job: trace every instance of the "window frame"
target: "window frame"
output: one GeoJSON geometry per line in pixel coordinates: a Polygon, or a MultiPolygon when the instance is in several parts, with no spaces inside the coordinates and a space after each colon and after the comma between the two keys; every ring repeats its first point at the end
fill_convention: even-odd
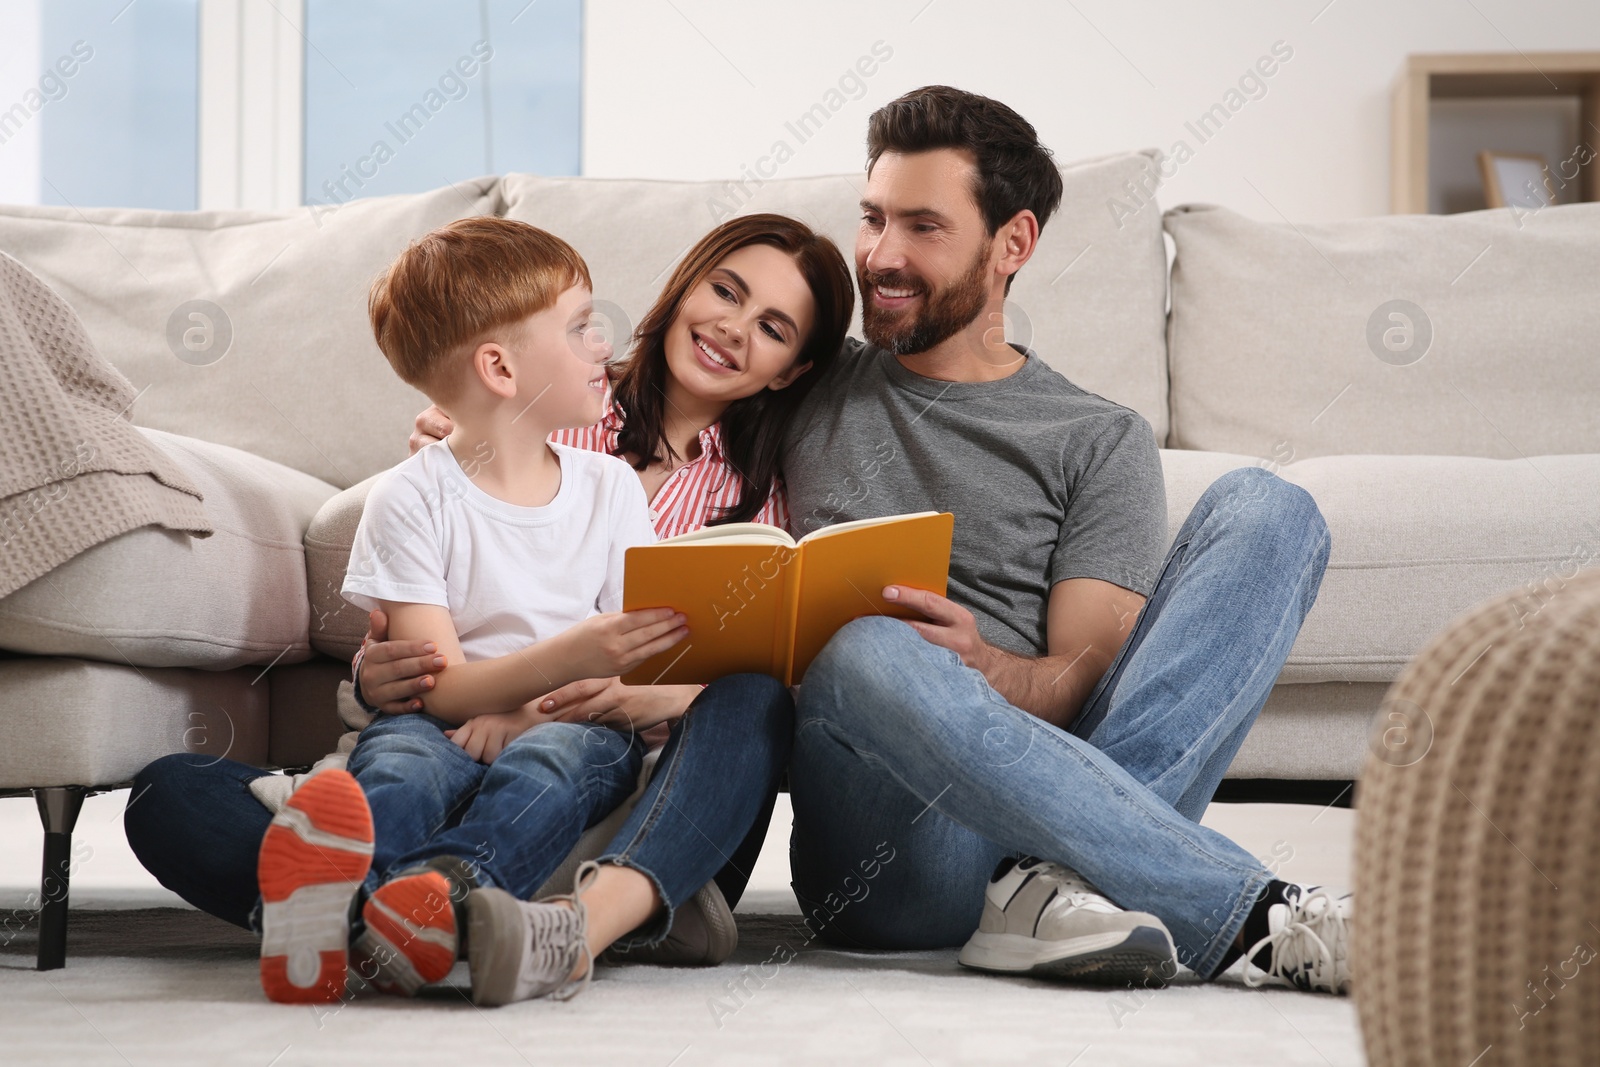
{"type": "Polygon", "coordinates": [[[274,0],[270,3],[247,0],[199,0],[199,55],[198,206],[201,210],[236,209],[287,211],[303,207],[304,61],[304,0],[274,0]]]}

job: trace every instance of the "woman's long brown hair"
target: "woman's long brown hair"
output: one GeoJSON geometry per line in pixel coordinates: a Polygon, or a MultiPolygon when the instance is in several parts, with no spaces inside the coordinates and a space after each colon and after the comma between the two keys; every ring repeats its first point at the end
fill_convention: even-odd
{"type": "Polygon", "coordinates": [[[798,220],[775,214],[754,214],[730,219],[706,234],[681,260],[654,304],[634,332],[632,355],[613,384],[613,397],[623,416],[617,452],[635,458],[633,464],[639,471],[674,454],[665,436],[666,335],[689,293],[721,262],[736,249],[756,244],[770,245],[791,255],[815,299],[813,325],[795,360],[812,363],[812,367],[783,390],[765,389],[731,403],[720,418],[723,449],[730,469],[743,482],[738,502],[713,519],[712,524],[751,521],[759,512],[779,478],[779,454],[784,434],[803,398],[836,361],[855,308],[851,274],[836,244],[798,220]]]}

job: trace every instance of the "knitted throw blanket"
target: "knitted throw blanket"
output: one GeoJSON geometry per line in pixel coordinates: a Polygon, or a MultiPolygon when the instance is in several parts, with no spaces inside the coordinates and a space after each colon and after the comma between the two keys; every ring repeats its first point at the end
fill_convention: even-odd
{"type": "Polygon", "coordinates": [[[96,352],[76,314],[62,298],[14,258],[0,252],[0,598],[7,595],[87,549],[127,531],[154,524],[205,538],[212,533],[198,489],[180,468],[135,428],[128,413],[137,395],[130,382],[96,352]]]}

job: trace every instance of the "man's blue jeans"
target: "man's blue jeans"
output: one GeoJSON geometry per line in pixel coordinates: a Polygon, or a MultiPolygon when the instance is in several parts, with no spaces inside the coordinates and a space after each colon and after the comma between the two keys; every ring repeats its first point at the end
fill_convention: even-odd
{"type": "Polygon", "coordinates": [[[1160,916],[1173,935],[1179,961],[1204,978],[1213,977],[1270,874],[1254,856],[1198,821],[1269,694],[1321,583],[1331,538],[1310,495],[1257,467],[1231,471],[1209,487],[1183,525],[1132,631],[1069,730],[1059,729],[1011,705],[953,652],[927,642],[900,619],[861,618],[842,629],[808,670],[800,691],[790,782],[795,819],[790,855],[795,892],[818,935],[835,943],[885,948],[943,948],[963,943],[977,927],[988,877],[1002,857],[1029,853],[1079,871],[1117,904],[1160,916]]]}

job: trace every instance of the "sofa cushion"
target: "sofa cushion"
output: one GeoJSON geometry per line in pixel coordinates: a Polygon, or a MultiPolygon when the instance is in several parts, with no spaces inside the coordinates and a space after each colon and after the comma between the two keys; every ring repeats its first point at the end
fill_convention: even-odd
{"type": "Polygon", "coordinates": [[[347,662],[353,657],[368,629],[368,614],[344,599],[341,590],[355,534],[368,492],[378,478],[374,476],[329,498],[316,513],[305,535],[306,577],[312,614],[310,637],[312,646],[319,651],[347,662]]]}
{"type": "Polygon", "coordinates": [[[147,763],[168,753],[190,751],[261,765],[268,759],[268,686],[252,684],[261,672],[256,668],[221,671],[136,667],[64,657],[0,659],[0,728],[6,739],[0,766],[0,790],[63,785],[114,785],[128,782],[147,763]]]}
{"type": "Polygon", "coordinates": [[[498,179],[484,178],[421,194],[357,200],[338,207],[310,207],[282,214],[241,211],[182,212],[56,207],[0,207],[0,246],[45,279],[74,306],[99,350],[142,391],[130,414],[137,424],[228,444],[300,470],[343,488],[403,459],[412,419],[428,402],[394,374],[372,340],[366,312],[369,283],[412,238],[459,217],[497,212],[498,179]]]}
{"type": "Polygon", "coordinates": [[[1359,776],[1369,749],[1374,720],[1388,687],[1386,683],[1331,682],[1318,684],[1276,684],[1224,776],[1228,778],[1276,778],[1318,780],[1355,779],[1359,776]]]}
{"type": "MultiPolygon", "coordinates": [[[[1159,213],[1152,199],[1138,211],[1112,209],[1129,199],[1128,188],[1153,187],[1153,153],[1126,153],[1062,166],[1064,192],[1060,209],[1045,227],[1036,254],[1017,276],[1007,303],[1008,339],[1028,344],[1076,384],[1139,411],[1163,440],[1167,423],[1165,340],[1166,258],[1159,213]]],[[[502,180],[507,215],[556,232],[579,248],[593,272],[597,298],[619,306],[626,330],[639,321],[665,282],[669,269],[711,226],[738,213],[773,212],[797,217],[832,237],[852,264],[863,178],[858,174],[738,183],[552,178],[512,173],[502,180]]]]}
{"type": "Polygon", "coordinates": [[[310,658],[303,538],[314,513],[337,490],[309,475],[228,446],[146,429],[145,436],[176,461],[202,491],[205,513],[216,529],[212,538],[200,539],[155,526],[141,527],[95,546],[0,601],[0,648],[40,655],[76,656],[142,667],[196,667],[218,670],[250,664],[292,663],[310,658]]]}
{"type": "Polygon", "coordinates": [[[1263,465],[1253,457],[1231,453],[1162,449],[1160,453],[1165,485],[1168,518],[1167,543],[1169,549],[1185,519],[1207,487],[1223,474],[1233,469],[1263,465]]]}
{"type": "MultiPolygon", "coordinates": [[[[1279,681],[1294,683],[1333,681],[1390,682],[1439,628],[1483,599],[1515,588],[1524,590],[1524,611],[1536,614],[1582,568],[1600,565],[1600,525],[1593,510],[1600,493],[1600,455],[1553,455],[1514,460],[1429,456],[1334,456],[1293,463],[1276,471],[1283,478],[1306,489],[1317,502],[1331,533],[1330,561],[1315,604],[1292,649],[1279,681]]],[[[1161,453],[1166,474],[1171,539],[1207,485],[1228,468],[1253,464],[1244,456],[1167,450],[1161,453]]]]}
{"type": "MultiPolygon", "coordinates": [[[[1436,456],[1336,456],[1277,467],[1276,474],[1311,493],[1328,524],[1332,541],[1329,564],[1318,597],[1279,677],[1285,683],[1390,682],[1436,630],[1480,600],[1514,587],[1528,590],[1528,611],[1535,611],[1582,567],[1600,565],[1600,524],[1589,509],[1600,496],[1600,455],[1555,455],[1512,461],[1436,456]]],[[[348,661],[367,629],[367,617],[338,594],[370,480],[330,498],[315,517],[305,539],[313,621],[311,640],[315,649],[348,661]]],[[[1226,471],[1264,464],[1243,454],[1163,449],[1161,453],[1166,489],[1169,547],[1204,490],[1226,471]]]]}
{"type": "Polygon", "coordinates": [[[1278,462],[1349,453],[1461,455],[1497,458],[1600,451],[1600,420],[1593,409],[1600,390],[1600,361],[1594,358],[1600,311],[1600,204],[1579,204],[1515,213],[1503,209],[1444,216],[1405,215],[1317,224],[1260,223],[1225,209],[1199,205],[1174,208],[1165,217],[1176,247],[1171,289],[1170,356],[1173,447],[1242,453],[1278,462]]]}

